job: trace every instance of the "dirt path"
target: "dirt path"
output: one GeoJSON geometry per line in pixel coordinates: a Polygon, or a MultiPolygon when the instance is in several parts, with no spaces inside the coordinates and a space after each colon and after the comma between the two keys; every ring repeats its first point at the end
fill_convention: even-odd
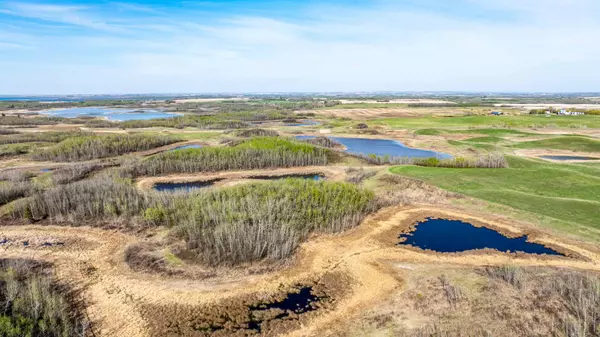
{"type": "Polygon", "coordinates": [[[348,318],[382,300],[391,292],[403,288],[404,282],[391,268],[401,263],[419,263],[472,266],[508,264],[530,266],[551,266],[600,271],[600,255],[596,251],[576,242],[563,242],[543,232],[535,233],[536,241],[573,252],[585,258],[516,256],[507,254],[484,252],[453,254],[436,254],[395,246],[398,232],[414,223],[414,218],[432,214],[481,222],[515,235],[529,232],[529,228],[503,222],[496,218],[464,213],[460,210],[421,206],[410,208],[392,208],[383,210],[365,220],[362,225],[341,235],[320,235],[301,245],[294,261],[285,269],[257,275],[248,275],[241,272],[233,277],[219,277],[202,280],[169,278],[158,275],[142,274],[131,271],[124,261],[123,255],[127,245],[146,240],[135,235],[84,227],[31,226],[17,227],[0,227],[0,236],[8,238],[39,237],[69,240],[64,247],[42,248],[27,248],[19,246],[2,247],[3,257],[27,257],[55,262],[57,277],[82,285],[90,316],[99,336],[146,336],[150,335],[142,310],[153,304],[167,304],[196,306],[213,304],[226,299],[258,293],[275,293],[283,286],[291,286],[302,280],[313,279],[332,273],[340,274],[349,280],[346,295],[338,300],[334,309],[313,316],[301,329],[289,332],[288,336],[306,336],[332,334],[345,328],[348,318]]]}

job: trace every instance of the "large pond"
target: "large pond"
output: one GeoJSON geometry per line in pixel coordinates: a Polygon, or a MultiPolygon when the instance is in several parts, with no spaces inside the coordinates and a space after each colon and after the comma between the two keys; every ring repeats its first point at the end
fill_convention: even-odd
{"type": "Polygon", "coordinates": [[[550,155],[546,156],[541,156],[541,158],[546,159],[563,161],[574,160],[600,160],[600,158],[589,157],[581,156],[575,156],[557,155],[550,155]]]}
{"type": "MultiPolygon", "coordinates": [[[[379,156],[406,157],[413,158],[426,158],[435,157],[441,159],[448,159],[453,157],[448,154],[432,151],[413,148],[408,147],[396,140],[384,139],[349,138],[337,137],[328,137],[337,141],[346,147],[348,152],[358,154],[368,155],[373,154],[379,156]]],[[[305,139],[314,138],[313,136],[297,136],[298,139],[305,139]]]]}
{"type": "Polygon", "coordinates": [[[447,253],[453,253],[479,249],[495,249],[504,252],[520,252],[534,254],[563,255],[540,244],[527,242],[527,236],[512,238],[507,237],[492,229],[481,227],[476,227],[471,224],[462,221],[454,220],[428,218],[427,220],[417,223],[416,228],[413,232],[400,235],[400,241],[399,245],[409,245],[438,252],[447,253]]]}
{"type": "Polygon", "coordinates": [[[148,109],[126,109],[114,108],[92,107],[86,107],[84,108],[72,108],[52,110],[42,111],[40,113],[50,116],[67,118],[88,117],[102,117],[112,121],[148,120],[152,119],[169,118],[179,116],[179,114],[166,113],[158,110],[148,109]]]}

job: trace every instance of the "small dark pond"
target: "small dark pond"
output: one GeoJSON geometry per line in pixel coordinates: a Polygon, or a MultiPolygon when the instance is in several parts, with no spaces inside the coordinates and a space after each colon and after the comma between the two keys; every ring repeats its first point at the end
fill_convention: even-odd
{"type": "Polygon", "coordinates": [[[533,254],[564,255],[537,243],[527,242],[527,236],[515,238],[509,238],[494,230],[482,227],[476,227],[471,224],[459,220],[436,219],[428,218],[427,220],[417,223],[415,231],[400,235],[401,242],[398,245],[409,245],[438,252],[447,253],[462,252],[471,250],[489,248],[504,252],[521,252],[533,254]]]}
{"type": "MultiPolygon", "coordinates": [[[[379,156],[404,157],[415,158],[428,158],[435,157],[441,159],[448,159],[453,157],[448,154],[432,151],[413,148],[408,147],[396,140],[384,139],[351,138],[333,137],[329,137],[332,139],[340,143],[346,147],[348,152],[358,154],[368,155],[373,154],[379,156]]],[[[314,138],[313,136],[297,136],[296,139],[307,139],[314,138]]]]}
{"type": "Polygon", "coordinates": [[[564,156],[556,155],[554,156],[550,155],[548,156],[541,156],[541,158],[553,160],[600,160],[600,158],[589,157],[581,156],[564,156]]]}
{"type": "Polygon", "coordinates": [[[238,301],[218,307],[206,308],[208,312],[195,312],[196,319],[186,322],[184,329],[188,330],[189,334],[182,332],[179,323],[172,324],[177,335],[195,335],[199,332],[208,335],[215,333],[220,335],[253,336],[264,332],[271,335],[274,325],[280,322],[286,322],[298,320],[302,314],[322,309],[326,305],[333,302],[332,298],[322,291],[315,290],[312,286],[298,285],[278,299],[254,302],[238,301]]]}
{"type": "Polygon", "coordinates": [[[283,319],[289,317],[292,313],[297,314],[301,314],[319,309],[316,303],[326,298],[327,297],[319,297],[313,294],[312,287],[305,287],[300,289],[298,293],[290,293],[283,300],[270,303],[265,303],[249,307],[251,320],[248,324],[249,329],[259,332],[261,331],[261,324],[265,321],[256,318],[256,315],[263,311],[263,312],[274,309],[278,309],[283,311],[274,317],[267,319],[272,320],[283,319]]]}
{"type": "Polygon", "coordinates": [[[293,175],[271,176],[252,176],[248,177],[249,179],[266,180],[277,180],[289,178],[295,178],[311,180],[319,181],[320,180],[324,180],[325,178],[324,176],[317,174],[310,174],[308,175],[293,175]]]}
{"type": "Polygon", "coordinates": [[[189,192],[196,189],[211,187],[214,183],[219,180],[212,180],[210,181],[198,181],[194,182],[174,183],[168,182],[162,183],[158,183],[154,184],[153,188],[157,191],[162,192],[189,192]]]}
{"type": "Polygon", "coordinates": [[[202,148],[202,146],[198,144],[189,144],[191,145],[186,145],[177,147],[172,149],[171,151],[187,149],[195,149],[202,148]]]}

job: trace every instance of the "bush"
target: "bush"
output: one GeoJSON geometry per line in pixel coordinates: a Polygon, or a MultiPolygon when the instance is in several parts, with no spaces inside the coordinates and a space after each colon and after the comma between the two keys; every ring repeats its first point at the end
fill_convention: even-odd
{"type": "Polygon", "coordinates": [[[56,170],[53,172],[52,177],[53,182],[58,185],[62,184],[66,184],[84,179],[91,173],[105,166],[98,164],[77,164],[75,165],[67,166],[56,170]]]}
{"type": "Polygon", "coordinates": [[[54,221],[66,221],[74,223],[83,220],[94,220],[98,222],[120,218],[126,220],[140,216],[145,209],[152,206],[150,197],[140,193],[132,184],[121,182],[105,177],[77,182],[66,185],[60,185],[43,192],[38,192],[31,196],[16,203],[11,213],[14,218],[26,218],[26,212],[33,219],[49,218],[54,221]]]}
{"type": "Polygon", "coordinates": [[[18,199],[26,196],[32,191],[32,187],[31,183],[27,181],[21,182],[8,182],[0,184],[0,205],[3,205],[18,199]]]}
{"type": "Polygon", "coordinates": [[[26,181],[30,179],[36,175],[32,173],[27,171],[13,170],[7,170],[5,171],[0,172],[0,181],[11,181],[15,182],[26,181]]]}
{"type": "Polygon", "coordinates": [[[28,153],[32,145],[33,144],[11,144],[7,145],[0,145],[0,158],[5,157],[16,156],[28,153]]]}
{"type": "Polygon", "coordinates": [[[418,159],[414,159],[414,164],[418,166],[451,168],[508,168],[508,163],[503,154],[499,153],[487,153],[489,154],[481,155],[473,159],[459,157],[451,159],[440,160],[436,158],[418,159]]]}
{"type": "Polygon", "coordinates": [[[89,324],[73,303],[70,292],[67,288],[58,284],[45,274],[41,266],[35,263],[18,260],[1,260],[0,267],[0,305],[2,312],[0,316],[0,335],[10,337],[36,336],[43,337],[50,337],[85,336],[88,331],[89,324]]]}
{"type": "Polygon", "coordinates": [[[72,137],[90,135],[85,133],[79,132],[28,132],[26,133],[22,133],[15,135],[0,136],[0,144],[6,144],[29,143],[38,142],[57,143],[72,137]]]}
{"type": "Polygon", "coordinates": [[[373,193],[346,183],[320,182],[291,178],[282,181],[245,185],[198,194],[194,197],[179,200],[174,207],[173,223],[177,225],[173,230],[187,241],[188,248],[195,253],[200,261],[210,266],[231,265],[262,260],[276,261],[290,256],[299,244],[303,240],[312,232],[339,232],[356,226],[368,214],[376,209],[376,205],[373,193]]]}
{"type": "Polygon", "coordinates": [[[274,131],[275,130],[257,129],[250,129],[248,130],[242,130],[235,133],[236,136],[241,137],[247,138],[254,137],[275,137],[279,136],[278,132],[274,131]]]}
{"type": "Polygon", "coordinates": [[[131,269],[141,272],[165,272],[167,268],[164,258],[160,254],[155,251],[155,247],[150,244],[144,243],[140,244],[134,244],[128,247],[125,251],[125,255],[124,257],[125,261],[131,269]]]}
{"type": "Polygon", "coordinates": [[[327,150],[289,139],[270,137],[257,137],[229,147],[190,149],[185,149],[177,151],[164,152],[149,158],[139,164],[133,169],[135,175],[156,175],[172,173],[190,173],[210,171],[262,169],[262,168],[327,165],[327,150]]]}
{"type": "Polygon", "coordinates": [[[302,141],[306,143],[327,148],[337,148],[342,147],[342,144],[330,138],[322,136],[319,136],[319,137],[303,139],[302,141]]]}
{"type": "Polygon", "coordinates": [[[143,151],[170,144],[178,141],[178,139],[166,136],[154,135],[143,135],[114,135],[92,136],[84,136],[69,138],[54,146],[48,149],[37,152],[32,156],[36,160],[63,161],[78,161],[102,158],[120,155],[131,152],[143,151]]]}

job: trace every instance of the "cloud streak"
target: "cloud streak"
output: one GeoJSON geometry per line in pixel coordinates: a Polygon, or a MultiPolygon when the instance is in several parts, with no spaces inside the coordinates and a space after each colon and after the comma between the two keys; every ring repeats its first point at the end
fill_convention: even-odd
{"type": "MultiPolygon", "coordinates": [[[[434,0],[422,1],[414,6],[381,0],[361,6],[320,3],[286,10],[283,4],[273,13],[263,10],[248,14],[247,8],[214,12],[204,11],[199,4],[188,10],[123,3],[109,3],[99,6],[11,3],[0,9],[4,15],[14,20],[11,30],[17,34],[30,28],[26,18],[71,27],[68,34],[49,34],[39,31],[33,36],[38,50],[44,50],[51,61],[22,52],[28,62],[19,61],[22,57],[0,56],[0,63],[10,63],[14,78],[10,87],[0,83],[0,93],[51,93],[58,88],[64,93],[147,92],[329,91],[420,90],[521,91],[594,91],[600,86],[600,70],[595,64],[600,61],[600,46],[594,42],[600,34],[600,4],[591,0],[457,0],[460,11],[450,10],[434,0]],[[49,85],[53,80],[61,86],[49,85]]],[[[20,41],[0,36],[0,46],[18,45],[20,41]]]]}

